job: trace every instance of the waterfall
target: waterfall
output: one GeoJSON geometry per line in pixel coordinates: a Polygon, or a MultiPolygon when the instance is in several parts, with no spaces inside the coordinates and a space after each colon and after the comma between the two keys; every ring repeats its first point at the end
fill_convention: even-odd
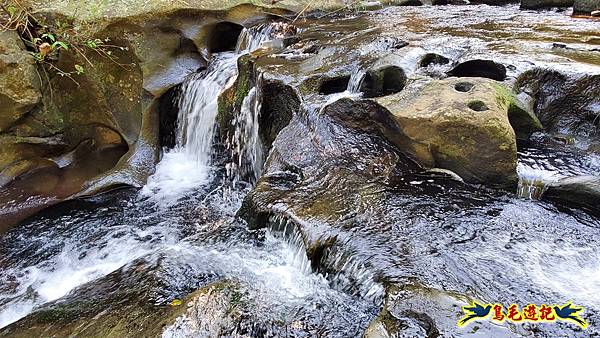
{"type": "Polygon", "coordinates": [[[196,74],[184,83],[180,94],[177,139],[177,151],[183,151],[201,165],[209,166],[212,154],[215,125],[218,110],[217,104],[218,96],[237,74],[236,62],[238,56],[233,53],[222,53],[214,58],[206,71],[196,74]]]}
{"type": "Polygon", "coordinates": [[[349,81],[348,80],[347,92],[352,93],[360,93],[360,87],[363,81],[366,74],[366,71],[359,69],[351,73],[349,81]]]}
{"type": "MultiPolygon", "coordinates": [[[[258,48],[275,36],[279,36],[287,29],[285,24],[269,23],[243,30],[238,40],[236,52],[223,52],[214,55],[207,69],[191,76],[182,85],[178,104],[179,108],[178,123],[175,148],[165,153],[155,172],[142,191],[142,195],[153,198],[157,203],[169,206],[185,194],[204,186],[211,181],[214,170],[213,164],[216,123],[218,112],[218,97],[227,88],[232,85],[238,75],[237,62],[239,57],[258,48]]],[[[235,182],[247,178],[253,183],[259,176],[263,159],[263,152],[258,135],[259,126],[258,121],[260,110],[260,93],[258,88],[251,88],[240,109],[232,122],[234,131],[227,147],[232,151],[233,163],[227,165],[227,174],[235,182]]]]}
{"type": "Polygon", "coordinates": [[[282,22],[273,22],[269,23],[263,23],[250,28],[245,28],[241,33],[236,48],[236,53],[250,52],[261,48],[265,43],[270,42],[276,39],[280,40],[291,34],[295,34],[297,31],[295,26],[282,22]]]}
{"type": "Polygon", "coordinates": [[[253,182],[257,180],[260,175],[263,161],[263,147],[259,135],[259,116],[261,108],[261,101],[260,84],[250,89],[243,101],[240,112],[235,118],[233,122],[234,132],[228,143],[228,146],[232,152],[233,162],[227,167],[228,175],[236,181],[246,178],[253,182]]]}
{"type": "Polygon", "coordinates": [[[539,200],[547,189],[549,184],[561,177],[559,177],[557,172],[541,169],[539,169],[527,166],[522,163],[518,164],[517,171],[519,178],[517,193],[518,196],[523,198],[535,200],[539,200]]]}

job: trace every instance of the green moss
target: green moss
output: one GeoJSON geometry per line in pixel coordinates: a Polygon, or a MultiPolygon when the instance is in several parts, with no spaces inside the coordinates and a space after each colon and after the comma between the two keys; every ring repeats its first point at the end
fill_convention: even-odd
{"type": "Polygon", "coordinates": [[[238,61],[238,77],[232,86],[224,91],[218,98],[218,108],[217,123],[221,132],[222,137],[225,137],[228,133],[235,115],[240,112],[244,100],[254,84],[253,74],[254,70],[252,59],[250,55],[244,55],[238,61]]]}
{"type": "Polygon", "coordinates": [[[517,138],[526,139],[531,133],[542,130],[543,126],[534,113],[523,107],[521,103],[517,99],[515,94],[511,92],[505,87],[503,85],[495,84],[497,102],[507,113],[510,123],[515,131],[517,138]]]}

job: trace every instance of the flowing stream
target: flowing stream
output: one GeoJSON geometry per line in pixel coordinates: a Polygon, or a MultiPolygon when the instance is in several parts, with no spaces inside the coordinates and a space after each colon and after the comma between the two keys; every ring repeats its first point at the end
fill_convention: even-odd
{"type": "MultiPolygon", "coordinates": [[[[145,301],[164,308],[208,286],[227,282],[237,286],[252,308],[241,317],[258,326],[248,330],[229,323],[225,312],[210,316],[210,325],[188,312],[163,328],[163,337],[216,336],[205,327],[229,327],[225,336],[295,336],[360,337],[378,315],[393,315],[403,336],[454,336],[461,307],[470,299],[508,304],[575,302],[586,308],[586,320],[600,322],[600,256],[596,248],[600,238],[598,218],[577,209],[565,211],[540,199],[549,184],[565,176],[600,174],[600,156],[573,148],[551,147],[538,140],[519,148],[519,185],[517,193],[463,183],[419,169],[378,133],[375,125],[358,111],[327,109],[329,105],[343,99],[350,107],[363,96],[361,86],[369,80],[371,63],[391,47],[396,52],[394,61],[417,85],[428,72],[443,78],[451,65],[444,63],[420,66],[424,53],[432,51],[456,60],[478,53],[483,58],[507,60],[517,66],[507,69],[511,76],[534,63],[548,65],[557,55],[546,55],[547,38],[560,33],[538,29],[546,16],[567,33],[564,43],[595,32],[593,23],[577,25],[553,12],[541,16],[509,7],[481,6],[390,7],[366,17],[297,22],[300,44],[287,48],[281,38],[291,26],[280,23],[264,23],[241,30],[235,50],[213,54],[206,70],[190,75],[181,86],[177,104],[179,110],[175,148],[164,151],[154,173],[141,190],[125,189],[82,200],[66,202],[40,213],[0,236],[0,328],[83,295],[100,303],[111,297],[114,278],[126,289],[141,290],[145,301]],[[237,80],[239,58],[260,48],[273,48],[278,52],[263,59],[265,72],[257,75],[231,122],[231,130],[225,138],[219,136],[217,98],[237,80]],[[261,143],[261,109],[289,86],[299,97],[296,110],[269,145],[261,143]],[[256,193],[267,228],[255,230],[238,217],[251,193],[256,193]],[[315,74],[344,77],[334,91],[300,90],[315,74]],[[269,93],[263,84],[275,77],[286,84],[269,93]],[[329,73],[311,58],[322,58],[338,67],[329,73]],[[343,40],[351,47],[337,50],[332,46],[343,40]],[[520,33],[519,37],[507,37],[506,31],[520,33]],[[488,9],[491,20],[480,15],[488,9]]],[[[572,325],[498,325],[485,323],[467,328],[473,337],[572,337],[572,325]]],[[[122,299],[125,307],[140,300],[122,299]]],[[[207,305],[197,312],[216,310],[207,305]]],[[[552,67],[564,67],[563,58],[552,67]]],[[[578,331],[576,336],[584,337],[589,333],[578,331]]]]}
{"type": "MultiPolygon", "coordinates": [[[[224,170],[213,163],[217,151],[214,145],[218,95],[236,79],[238,57],[268,41],[272,26],[262,25],[255,29],[245,30],[240,39],[237,52],[225,52],[214,55],[207,69],[191,76],[182,86],[179,102],[180,111],[176,147],[166,152],[145,187],[138,193],[122,192],[114,199],[100,197],[95,203],[103,204],[94,215],[88,215],[85,206],[79,206],[55,220],[42,216],[22,228],[23,232],[5,235],[2,240],[3,256],[0,260],[0,328],[25,316],[39,306],[58,299],[83,284],[98,279],[138,259],[159,260],[166,270],[179,271],[190,276],[171,288],[172,293],[156,302],[166,302],[177,295],[177,290],[193,290],[197,285],[196,275],[209,274],[240,281],[250,288],[268,316],[275,307],[279,314],[305,312],[324,324],[352,335],[372,317],[375,304],[334,289],[323,276],[312,272],[302,241],[287,228],[275,227],[265,232],[260,246],[239,240],[238,236],[251,237],[243,227],[235,225],[234,215],[247,191],[247,185],[237,183],[245,176],[255,181],[260,173],[263,154],[258,138],[257,114],[260,109],[256,87],[252,88],[243,103],[241,113],[235,121],[234,147],[238,158],[224,170]],[[229,239],[213,238],[211,233],[228,222],[238,235],[229,239]],[[363,318],[350,325],[332,319],[343,312],[346,317],[363,318]],[[236,177],[232,183],[227,179],[228,175],[236,177]],[[19,258],[26,254],[30,259],[19,258]]],[[[176,336],[191,332],[192,328],[182,325],[167,330],[166,336],[176,336]]]]}

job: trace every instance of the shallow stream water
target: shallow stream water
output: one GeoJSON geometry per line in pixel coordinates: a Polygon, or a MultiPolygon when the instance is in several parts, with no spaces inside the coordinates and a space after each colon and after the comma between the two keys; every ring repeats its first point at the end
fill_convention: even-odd
{"type": "MultiPolygon", "coordinates": [[[[236,215],[244,198],[261,174],[276,176],[282,172],[262,172],[264,146],[258,144],[257,89],[251,89],[237,123],[233,146],[240,157],[228,164],[216,160],[225,150],[214,145],[218,95],[236,79],[238,57],[265,42],[270,26],[244,30],[237,51],[217,54],[206,71],[190,76],[181,88],[176,147],[165,151],[155,173],[141,191],[121,190],[85,200],[68,202],[34,216],[0,237],[0,329],[49,303],[139,260],[153,262],[157,267],[153,273],[163,286],[152,301],[164,305],[216,280],[229,279],[241,283],[257,305],[253,315],[288,328],[300,329],[306,336],[358,337],[378,314],[390,285],[404,285],[446,292],[457,313],[440,313],[447,318],[439,331],[455,326],[463,295],[491,302],[524,304],[573,301],[586,307],[586,318],[594,325],[600,320],[600,254],[596,248],[600,237],[600,220],[582,211],[559,208],[546,202],[519,197],[516,193],[469,185],[425,174],[401,173],[388,180],[391,172],[406,164],[385,140],[358,132],[323,114],[322,107],[339,99],[361,97],[357,92],[364,74],[357,60],[345,92],[304,97],[302,113],[293,117],[273,146],[294,165],[306,167],[311,175],[273,208],[269,229],[251,230],[236,215]],[[315,262],[308,259],[306,244],[333,242],[315,262]]],[[[570,18],[566,13],[518,11],[515,7],[480,6],[391,8],[350,19],[321,19],[318,24],[299,24],[304,35],[330,34],[329,39],[354,38],[349,31],[369,35],[375,26],[379,35],[399,37],[414,46],[403,55],[409,73],[424,75],[447,70],[440,65],[419,69],[411,62],[432,51],[457,58],[478,55],[511,61],[514,67],[508,69],[510,77],[534,66],[549,65],[557,69],[600,74],[600,57],[592,49],[600,47],[600,22],[570,18]],[[553,48],[555,42],[568,44],[573,49],[553,48]]],[[[576,174],[600,175],[600,157],[573,147],[550,147],[541,139],[519,149],[520,180],[549,181],[576,174]]],[[[599,333],[595,327],[584,333],[561,324],[537,329],[527,325],[502,331],[481,331],[481,335],[585,336],[599,333]]],[[[203,336],[190,324],[180,323],[164,330],[165,337],[203,336]]],[[[389,311],[407,314],[401,304],[426,312],[437,307],[426,300],[407,300],[389,311]]],[[[377,53],[378,43],[355,52],[361,57],[377,53]]],[[[519,194],[530,197],[537,193],[523,190],[519,194]]],[[[282,334],[275,329],[264,336],[282,334]]]]}

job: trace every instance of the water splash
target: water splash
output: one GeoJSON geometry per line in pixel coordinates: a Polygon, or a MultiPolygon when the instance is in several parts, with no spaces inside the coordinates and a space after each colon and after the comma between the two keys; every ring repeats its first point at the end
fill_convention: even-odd
{"type": "Polygon", "coordinates": [[[560,178],[558,172],[535,168],[527,166],[521,163],[519,163],[517,167],[517,171],[519,179],[517,190],[517,195],[520,197],[533,200],[539,200],[550,184],[560,178]]]}
{"type": "Polygon", "coordinates": [[[363,82],[367,72],[361,69],[357,69],[357,70],[351,73],[350,77],[346,91],[353,94],[358,93],[360,93],[360,88],[363,82]]]}
{"type": "MultiPolygon", "coordinates": [[[[381,305],[385,291],[383,286],[376,281],[375,273],[356,257],[327,248],[326,248],[318,263],[321,265],[325,264],[328,270],[335,271],[322,277],[327,279],[332,287],[339,291],[365,300],[377,306],[381,305]]],[[[298,228],[297,224],[281,214],[276,214],[269,217],[269,232],[278,237],[283,237],[291,248],[294,248],[293,262],[304,274],[308,274],[312,273],[311,262],[307,255],[307,251],[304,238],[298,228]]]]}
{"type": "Polygon", "coordinates": [[[217,104],[218,96],[232,81],[237,74],[236,62],[238,54],[230,53],[223,53],[216,56],[206,71],[194,75],[183,84],[180,96],[179,106],[180,110],[178,118],[179,123],[177,135],[177,151],[182,151],[201,165],[209,165],[213,149],[213,144],[215,125],[218,110],[217,104]]]}
{"type": "Polygon", "coordinates": [[[235,182],[246,179],[251,182],[255,182],[259,178],[264,160],[264,152],[262,143],[259,136],[259,116],[261,109],[261,100],[262,94],[260,93],[261,85],[260,84],[251,88],[247,95],[243,100],[239,114],[234,118],[233,123],[234,131],[228,142],[227,146],[231,150],[233,162],[227,165],[228,176],[233,178],[235,182]]]}
{"type": "MultiPolygon", "coordinates": [[[[241,33],[236,48],[236,53],[242,53],[251,52],[256,50],[265,46],[270,42],[276,41],[280,41],[286,37],[297,33],[296,27],[284,22],[271,22],[257,25],[250,28],[244,28],[241,33]]],[[[276,47],[283,47],[281,46],[273,46],[276,47]]]]}

